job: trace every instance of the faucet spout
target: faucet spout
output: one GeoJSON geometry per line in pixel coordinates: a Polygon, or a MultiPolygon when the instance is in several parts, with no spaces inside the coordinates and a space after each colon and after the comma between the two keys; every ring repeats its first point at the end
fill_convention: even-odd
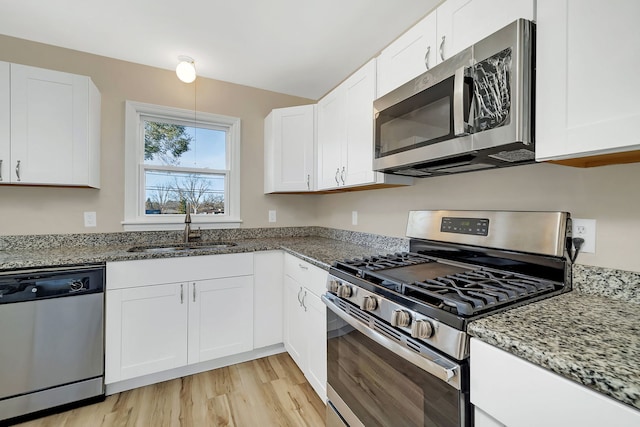
{"type": "Polygon", "coordinates": [[[186,214],[184,222],[185,222],[185,227],[184,231],[183,240],[185,244],[188,244],[189,242],[191,231],[190,225],[192,221],[191,220],[190,211],[191,209],[190,204],[186,204],[186,214]]]}

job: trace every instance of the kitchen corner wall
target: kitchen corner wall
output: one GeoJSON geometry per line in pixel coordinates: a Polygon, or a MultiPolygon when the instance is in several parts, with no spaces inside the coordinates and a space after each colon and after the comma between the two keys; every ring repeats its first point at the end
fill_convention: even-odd
{"type": "Polygon", "coordinates": [[[580,254],[576,262],[582,264],[640,272],[640,163],[584,169],[548,164],[538,164],[418,180],[412,187],[323,195],[318,206],[318,221],[317,225],[394,236],[404,236],[408,211],[426,209],[569,211],[574,218],[597,219],[596,254],[580,254]],[[353,210],[358,211],[358,226],[350,225],[353,210]]]}
{"type": "MultiPolygon", "coordinates": [[[[121,222],[124,218],[124,121],[125,101],[128,100],[194,110],[194,84],[184,84],[177,79],[175,72],[4,36],[0,36],[0,61],[10,62],[90,76],[100,91],[102,98],[101,137],[101,189],[7,186],[0,186],[0,235],[101,232],[118,232],[123,230],[121,222]],[[97,211],[97,228],[84,228],[83,211],[97,211]]],[[[312,225],[316,219],[315,207],[316,199],[299,196],[264,196],[263,191],[263,118],[274,108],[312,103],[311,100],[200,77],[196,80],[197,110],[238,117],[242,120],[241,185],[241,212],[245,227],[288,226],[312,225]],[[268,209],[277,209],[278,223],[268,224],[268,209]]]]}

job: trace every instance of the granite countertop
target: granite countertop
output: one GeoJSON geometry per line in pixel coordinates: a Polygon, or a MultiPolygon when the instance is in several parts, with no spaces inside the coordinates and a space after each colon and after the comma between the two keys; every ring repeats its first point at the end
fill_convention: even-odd
{"type": "MultiPolygon", "coordinates": [[[[638,298],[640,286],[639,275],[632,273],[628,288],[634,289],[634,297],[630,301],[602,294],[592,289],[581,289],[579,285],[571,292],[471,322],[468,328],[470,334],[487,343],[492,345],[631,406],[640,410],[640,322],[638,298]]],[[[591,278],[592,283],[598,283],[597,278],[591,278]]],[[[589,283],[583,283],[582,287],[589,288],[589,283]]],[[[601,286],[603,291],[612,286],[601,286]]]]}
{"type": "Polygon", "coordinates": [[[0,250],[0,270],[13,270],[30,268],[53,267],[86,264],[97,264],[106,262],[160,258],[173,258],[177,257],[251,252],[282,249],[299,257],[323,269],[328,269],[334,260],[379,254],[381,251],[380,247],[347,242],[324,237],[278,237],[274,238],[260,238],[234,239],[235,246],[205,250],[157,253],[127,252],[133,245],[111,245],[77,246],[50,248],[37,248],[17,250],[0,250]]]}

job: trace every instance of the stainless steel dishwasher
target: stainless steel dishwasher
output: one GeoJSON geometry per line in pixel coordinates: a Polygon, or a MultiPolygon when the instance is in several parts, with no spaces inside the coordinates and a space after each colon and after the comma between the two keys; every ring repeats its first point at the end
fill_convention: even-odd
{"type": "Polygon", "coordinates": [[[0,403],[0,424],[6,420],[69,404],[82,403],[104,398],[104,267],[94,265],[73,268],[12,271],[7,273],[0,273],[0,403]]]}

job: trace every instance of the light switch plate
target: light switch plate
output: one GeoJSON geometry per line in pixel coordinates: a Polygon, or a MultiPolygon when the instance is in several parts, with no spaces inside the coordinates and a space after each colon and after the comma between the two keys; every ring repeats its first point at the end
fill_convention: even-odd
{"type": "Polygon", "coordinates": [[[268,221],[271,223],[275,223],[276,221],[276,210],[269,210],[268,215],[268,221]]]}
{"type": "Polygon", "coordinates": [[[87,227],[96,227],[97,225],[97,216],[96,212],[84,212],[84,226],[87,227]]]}
{"type": "Polygon", "coordinates": [[[352,211],[352,225],[357,225],[358,223],[358,212],[356,211],[352,211]]]}

